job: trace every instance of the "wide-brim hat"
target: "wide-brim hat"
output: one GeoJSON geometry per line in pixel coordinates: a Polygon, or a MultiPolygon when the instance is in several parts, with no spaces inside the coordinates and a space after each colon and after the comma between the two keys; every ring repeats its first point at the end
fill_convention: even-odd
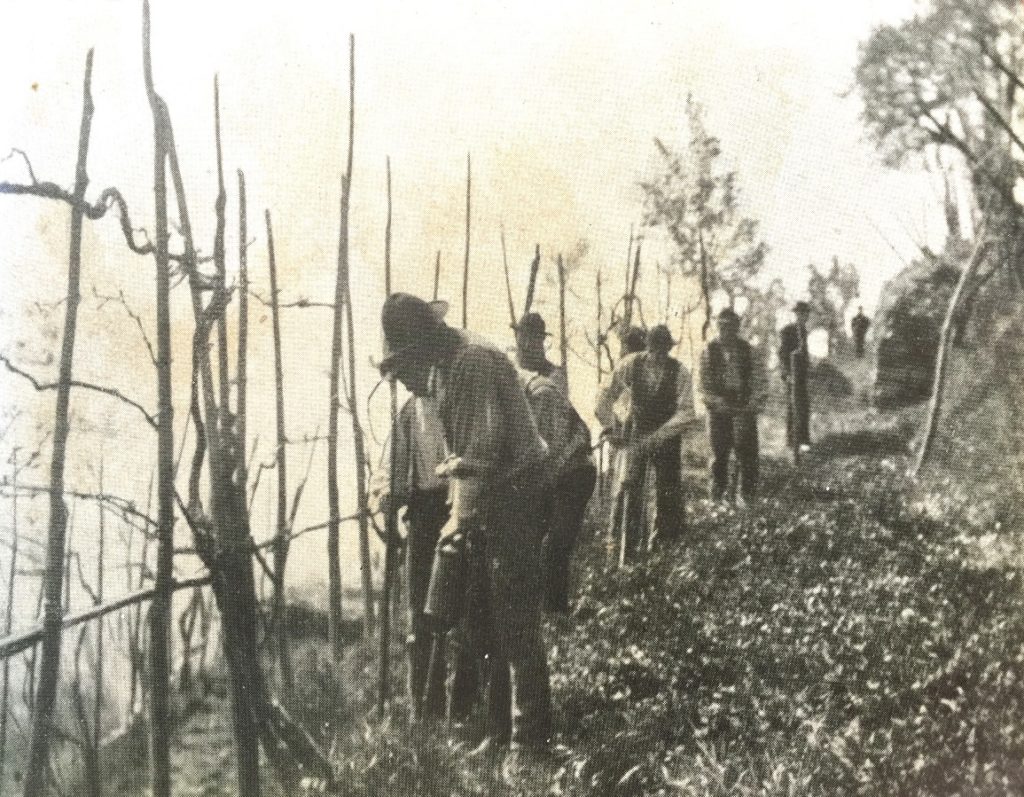
{"type": "Polygon", "coordinates": [[[794,303],[792,310],[794,312],[811,312],[811,306],[808,301],[799,300],[794,303]]]}
{"type": "Polygon", "coordinates": [[[546,330],[546,324],[543,318],[539,313],[533,311],[524,314],[515,326],[515,330],[517,334],[523,334],[545,336],[549,336],[552,334],[546,330]]]}
{"type": "Polygon", "coordinates": [[[382,308],[381,321],[384,334],[384,348],[383,357],[377,365],[382,375],[390,374],[399,362],[435,343],[446,326],[444,319],[450,305],[444,300],[427,301],[406,293],[395,293],[388,297],[382,308]]]}
{"type": "Polygon", "coordinates": [[[666,325],[660,324],[651,327],[647,334],[647,345],[648,349],[659,348],[670,349],[676,345],[677,341],[674,340],[669,329],[666,325]]]}

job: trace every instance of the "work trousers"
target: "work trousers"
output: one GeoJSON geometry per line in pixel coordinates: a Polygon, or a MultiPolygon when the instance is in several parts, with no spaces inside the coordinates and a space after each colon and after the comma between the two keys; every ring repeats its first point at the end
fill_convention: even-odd
{"type": "Polygon", "coordinates": [[[423,614],[439,532],[449,516],[446,488],[428,491],[414,491],[409,499],[406,518],[408,529],[407,552],[407,604],[409,623],[409,633],[406,641],[408,664],[407,682],[411,711],[414,720],[424,717],[443,717],[445,710],[445,685],[446,661],[444,636],[432,634],[429,618],[423,614]],[[433,669],[430,660],[432,648],[434,653],[433,669]]]}
{"type": "Polygon", "coordinates": [[[543,531],[544,535],[542,550],[544,573],[545,607],[550,612],[568,612],[569,603],[571,559],[574,547],[582,528],[587,505],[596,485],[597,470],[593,462],[588,460],[560,477],[554,485],[546,502],[543,531]]]}
{"type": "Polygon", "coordinates": [[[615,508],[615,520],[621,523],[622,513],[626,514],[625,529],[621,543],[625,548],[625,559],[630,559],[650,545],[679,539],[685,526],[685,505],[681,476],[681,437],[675,436],[661,444],[647,457],[631,452],[628,457],[627,474],[618,504],[615,508]],[[646,496],[645,489],[648,467],[653,467],[655,479],[655,502],[656,514],[653,538],[648,540],[646,496]]]}
{"type": "Polygon", "coordinates": [[[461,636],[481,660],[486,683],[487,720],[486,733],[494,742],[540,748],[549,744],[552,731],[551,698],[546,656],[541,633],[541,529],[537,509],[543,497],[537,488],[520,484],[493,486],[480,527],[472,531],[469,547],[469,584],[466,610],[461,625],[461,636]]]}
{"type": "Polygon", "coordinates": [[[712,498],[717,499],[724,497],[729,487],[729,467],[731,453],[735,453],[740,478],[739,483],[740,494],[747,500],[756,497],[759,468],[759,448],[757,415],[751,413],[737,414],[710,412],[708,418],[708,425],[712,458],[711,466],[712,486],[712,498]]]}
{"type": "Polygon", "coordinates": [[[810,410],[807,377],[794,374],[786,381],[787,397],[787,443],[790,448],[795,449],[804,444],[810,444],[810,410]]]}

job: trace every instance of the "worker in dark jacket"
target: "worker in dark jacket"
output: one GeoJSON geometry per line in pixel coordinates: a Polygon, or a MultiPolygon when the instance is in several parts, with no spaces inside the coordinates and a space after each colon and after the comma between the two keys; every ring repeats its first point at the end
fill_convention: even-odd
{"type": "Polygon", "coordinates": [[[708,344],[701,358],[700,391],[708,412],[708,426],[712,459],[712,499],[724,498],[728,488],[730,455],[735,451],[740,477],[740,494],[744,500],[752,500],[756,495],[758,476],[758,415],[762,410],[767,397],[767,387],[761,359],[748,342],[740,337],[740,317],[730,308],[724,308],[717,317],[719,336],[708,344]]]}
{"type": "Polygon", "coordinates": [[[856,356],[859,358],[863,357],[866,337],[868,330],[871,325],[871,320],[863,313],[863,307],[858,307],[858,312],[851,320],[851,329],[854,339],[856,356]]]}
{"type": "Polygon", "coordinates": [[[810,315],[810,305],[805,301],[797,301],[793,308],[796,321],[783,327],[780,333],[780,346],[778,354],[781,373],[787,389],[787,442],[794,454],[794,459],[799,459],[800,453],[807,450],[810,444],[809,422],[810,416],[808,381],[810,363],[809,358],[807,321],[810,315]]]}
{"type": "Polygon", "coordinates": [[[631,394],[625,441],[628,457],[621,486],[624,496],[623,523],[625,527],[620,562],[645,547],[648,539],[671,540],[680,536],[685,523],[685,509],[681,476],[681,434],[695,419],[691,378],[687,369],[669,353],[675,344],[667,327],[659,324],[649,330],[646,351],[629,355],[620,360],[613,374],[611,382],[599,395],[596,414],[605,430],[615,425],[615,404],[620,395],[628,390],[631,394]],[[648,464],[654,467],[656,487],[656,517],[653,537],[648,532],[643,521],[645,515],[643,490],[648,464]]]}
{"type": "Polygon", "coordinates": [[[517,361],[520,367],[520,377],[540,434],[548,446],[544,480],[548,487],[545,501],[543,554],[545,583],[545,607],[548,611],[566,613],[569,606],[569,578],[572,553],[581,529],[587,505],[595,487],[597,474],[591,450],[590,431],[568,399],[555,376],[565,374],[543,358],[545,330],[543,319],[537,313],[526,314],[517,328],[517,361]]]}
{"type": "Polygon", "coordinates": [[[420,298],[398,292],[387,299],[381,314],[387,354],[379,365],[382,373],[399,379],[415,396],[435,395],[450,457],[442,469],[450,482],[450,516],[440,533],[437,552],[448,557],[465,550],[469,568],[469,585],[461,629],[487,662],[487,748],[494,748],[508,741],[516,749],[545,750],[551,742],[552,718],[547,663],[540,627],[540,529],[537,512],[546,447],[539,434],[513,364],[501,351],[470,341],[466,334],[445,325],[420,298]]]}

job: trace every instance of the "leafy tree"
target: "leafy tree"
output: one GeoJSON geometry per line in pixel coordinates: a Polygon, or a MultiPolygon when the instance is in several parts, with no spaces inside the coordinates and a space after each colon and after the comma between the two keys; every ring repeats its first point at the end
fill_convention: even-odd
{"type": "Polygon", "coordinates": [[[917,470],[923,466],[938,423],[949,345],[961,334],[978,292],[997,268],[1007,267],[1019,286],[1024,282],[1024,210],[1018,197],[1024,172],[1024,143],[1019,132],[1022,119],[1020,98],[1024,84],[1024,10],[1016,0],[978,0],[969,4],[950,0],[930,0],[914,17],[900,24],[878,27],[862,46],[856,76],[864,102],[863,121],[890,164],[897,165],[914,156],[955,154],[967,172],[975,209],[984,212],[979,226],[987,231],[987,239],[976,233],[977,245],[965,267],[945,313],[938,350],[925,441],[920,449],[917,470]]]}
{"type": "Polygon", "coordinates": [[[711,318],[711,296],[717,292],[724,292],[731,304],[748,292],[763,263],[768,248],[759,236],[759,222],[741,213],[737,172],[723,169],[719,161],[722,152],[719,140],[707,131],[704,121],[704,108],[690,96],[687,100],[686,110],[689,138],[684,151],[675,151],[657,138],[655,144],[664,162],[665,172],[652,181],[641,183],[645,198],[645,225],[652,228],[663,228],[675,245],[671,264],[683,277],[698,281],[705,313],[702,336],[706,338],[711,318]]]}
{"type": "Polygon", "coordinates": [[[808,266],[809,272],[807,290],[812,308],[828,333],[830,351],[834,350],[840,343],[843,338],[846,313],[850,304],[859,294],[859,274],[853,263],[841,264],[837,256],[833,258],[829,272],[824,273],[813,263],[808,266]]]}
{"type": "Polygon", "coordinates": [[[784,284],[780,278],[775,278],[763,289],[749,288],[746,294],[747,306],[743,314],[743,325],[745,334],[752,345],[772,351],[777,333],[778,321],[780,315],[788,303],[784,284]]]}
{"type": "Polygon", "coordinates": [[[986,208],[992,230],[999,229],[1004,245],[999,259],[1012,265],[1019,276],[1024,276],[1024,267],[1019,232],[1024,216],[1014,190],[1024,176],[1024,143],[1019,132],[1022,119],[1021,102],[1024,86],[1024,10],[1018,0],[933,0],[923,3],[915,16],[897,25],[881,25],[862,45],[855,78],[864,102],[863,119],[869,133],[891,165],[898,166],[915,156],[930,157],[955,153],[968,173],[975,209],[986,208]]]}

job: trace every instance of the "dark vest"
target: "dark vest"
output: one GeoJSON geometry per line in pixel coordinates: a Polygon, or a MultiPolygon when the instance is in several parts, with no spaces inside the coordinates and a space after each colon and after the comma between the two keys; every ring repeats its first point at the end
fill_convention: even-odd
{"type": "Polygon", "coordinates": [[[751,389],[751,349],[748,342],[741,339],[737,341],[737,351],[739,358],[739,369],[741,377],[741,387],[738,394],[727,386],[725,378],[726,362],[724,347],[720,340],[713,340],[708,344],[709,362],[709,372],[704,376],[710,393],[724,398],[732,404],[743,405],[749,400],[751,389]]]}
{"type": "MultiPolygon", "coordinates": [[[[671,418],[676,410],[678,401],[677,387],[680,364],[677,360],[670,358],[666,362],[661,380],[656,386],[649,385],[643,377],[643,367],[638,361],[631,388],[632,415],[636,426],[635,432],[646,434],[655,430],[671,418]]],[[[648,357],[643,354],[639,357],[648,357]]]]}

